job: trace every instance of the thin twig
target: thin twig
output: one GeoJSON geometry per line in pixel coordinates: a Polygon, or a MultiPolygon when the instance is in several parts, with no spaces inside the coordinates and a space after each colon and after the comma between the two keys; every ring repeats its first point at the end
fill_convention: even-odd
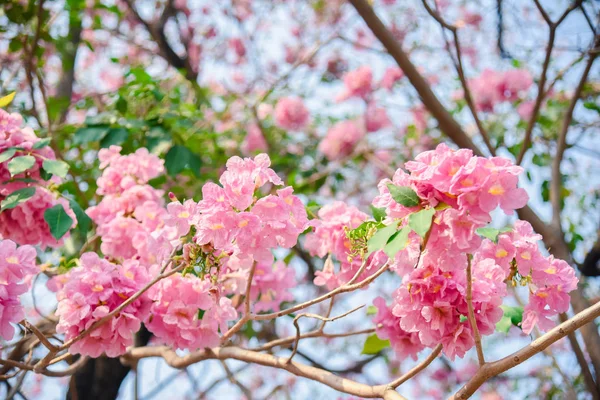
{"type": "Polygon", "coordinates": [[[303,317],[309,318],[313,318],[318,319],[324,322],[331,322],[344,317],[364,307],[364,303],[363,305],[357,307],[340,315],[333,317],[325,317],[317,314],[309,313],[303,313],[296,316],[293,321],[296,331],[296,338],[294,343],[293,350],[290,356],[285,363],[290,363],[297,352],[299,344],[301,333],[300,327],[298,323],[299,319],[303,317]]]}
{"type": "Polygon", "coordinates": [[[472,269],[471,262],[472,256],[469,254],[467,254],[467,266],[466,273],[467,287],[466,300],[468,308],[468,319],[473,332],[474,339],[479,363],[480,367],[485,364],[485,360],[482,347],[481,340],[481,336],[478,328],[473,306],[472,299],[472,269]]]}

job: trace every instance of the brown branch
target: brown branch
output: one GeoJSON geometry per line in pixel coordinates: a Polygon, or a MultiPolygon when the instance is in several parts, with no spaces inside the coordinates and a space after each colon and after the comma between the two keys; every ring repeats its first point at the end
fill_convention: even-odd
{"type": "Polygon", "coordinates": [[[171,367],[180,369],[204,360],[211,359],[223,360],[232,359],[254,364],[285,370],[297,376],[307,378],[321,383],[341,392],[366,398],[404,399],[398,394],[389,394],[395,391],[389,384],[371,386],[338,376],[330,372],[293,361],[289,363],[283,358],[267,354],[255,352],[237,347],[231,347],[206,349],[180,356],[174,351],[167,347],[150,346],[144,347],[132,348],[124,358],[138,360],[153,357],[162,357],[171,367]]]}
{"type": "Polygon", "coordinates": [[[237,386],[244,395],[246,400],[252,400],[253,397],[251,391],[236,378],[235,375],[230,369],[224,360],[220,360],[221,364],[222,365],[225,372],[228,380],[233,384],[237,386]]]}
{"type": "Polygon", "coordinates": [[[484,364],[472,378],[454,395],[450,398],[451,400],[466,399],[473,395],[480,386],[489,379],[502,373],[522,363],[537,354],[541,352],[552,344],[585,325],[591,322],[600,315],[600,303],[597,303],[554,328],[528,345],[517,351],[497,361],[484,364]]]}
{"type": "Polygon", "coordinates": [[[561,16],[556,22],[553,22],[538,0],[534,0],[535,4],[543,18],[546,22],[549,28],[549,36],[546,48],[546,53],[538,85],[538,92],[532,113],[528,122],[522,146],[516,160],[518,166],[522,162],[525,154],[531,144],[531,138],[542,103],[548,92],[545,88],[547,78],[547,74],[555,41],[556,31],[559,26],[566,18],[570,12],[581,5],[582,0],[575,1],[561,16]]]}
{"type": "Polygon", "coordinates": [[[320,315],[311,313],[303,313],[296,316],[293,321],[293,324],[296,330],[296,335],[294,343],[293,350],[290,356],[287,361],[289,364],[298,351],[299,342],[301,338],[301,332],[298,320],[303,317],[312,318],[318,319],[324,322],[331,322],[344,317],[364,307],[364,304],[362,305],[335,317],[324,317],[320,315]]]}
{"type": "MultiPolygon", "coordinates": [[[[600,400],[600,391],[595,382],[588,363],[582,350],[579,344],[575,333],[569,333],[568,338],[570,343],[577,360],[581,368],[581,372],[585,383],[588,390],[592,396],[593,400],[600,400]]],[[[568,317],[564,313],[559,315],[561,322],[567,321],[568,317]]]]}
{"type": "MultiPolygon", "coordinates": [[[[560,170],[560,166],[567,146],[566,139],[569,128],[573,118],[575,107],[580,98],[590,71],[598,53],[591,52],[577,87],[574,92],[571,101],[563,119],[563,122],[558,136],[556,153],[552,165],[552,178],[550,186],[550,195],[553,211],[553,215],[552,222],[553,228],[562,234],[562,229],[560,217],[561,213],[561,199],[562,179],[560,170]]],[[[595,40],[596,43],[600,42],[600,35],[595,40]]]]}
{"type": "Polygon", "coordinates": [[[438,344],[433,350],[428,357],[407,372],[406,373],[390,383],[389,386],[395,389],[402,384],[415,376],[420,372],[430,365],[437,357],[440,353],[443,347],[442,344],[438,344]]]}
{"type": "MultiPolygon", "coordinates": [[[[370,328],[357,331],[346,332],[340,333],[330,334],[322,332],[319,330],[317,330],[300,335],[300,339],[315,338],[326,338],[330,339],[365,334],[370,334],[375,332],[375,328],[370,328]]],[[[250,350],[257,351],[266,351],[270,350],[275,347],[282,346],[288,346],[296,340],[296,336],[288,336],[290,337],[276,339],[266,343],[256,348],[250,350]]]]}
{"type": "Polygon", "coordinates": [[[153,40],[157,43],[162,57],[172,66],[178,70],[184,70],[186,79],[193,83],[196,83],[198,75],[192,67],[187,56],[179,56],[173,49],[169,43],[165,31],[165,25],[169,18],[174,14],[175,10],[173,6],[173,0],[168,0],[165,5],[164,9],[159,20],[155,23],[151,23],[143,19],[135,7],[133,0],[124,0],[129,9],[135,17],[147,30],[153,40]]]}
{"type": "Polygon", "coordinates": [[[472,256],[469,254],[467,254],[467,266],[466,273],[467,287],[466,300],[468,308],[468,319],[473,333],[478,359],[480,367],[485,364],[485,360],[482,347],[481,340],[481,336],[479,330],[477,326],[477,322],[475,317],[474,310],[472,302],[472,269],[471,262],[472,256]]]}

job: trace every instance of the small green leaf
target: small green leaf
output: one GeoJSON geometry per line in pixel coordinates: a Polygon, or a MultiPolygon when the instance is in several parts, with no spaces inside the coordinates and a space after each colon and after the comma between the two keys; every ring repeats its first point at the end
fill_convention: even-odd
{"type": "Polygon", "coordinates": [[[397,253],[402,250],[407,246],[408,242],[408,237],[412,229],[408,226],[404,226],[401,230],[393,234],[384,248],[384,252],[391,258],[394,258],[397,253]]]}
{"type": "Polygon", "coordinates": [[[378,208],[371,205],[372,206],[370,206],[373,217],[376,220],[374,221],[380,222],[384,219],[386,218],[386,212],[385,208],[378,208]]]}
{"type": "Polygon", "coordinates": [[[127,112],[128,106],[127,102],[123,97],[119,97],[116,103],[115,102],[115,107],[121,114],[125,114],[127,112]]]}
{"type": "Polygon", "coordinates": [[[500,321],[496,325],[496,331],[507,333],[512,325],[519,327],[519,325],[522,321],[523,313],[523,307],[514,307],[502,305],[500,307],[504,312],[503,316],[500,321]]]}
{"type": "Polygon", "coordinates": [[[107,148],[113,145],[119,145],[125,142],[129,136],[129,132],[126,128],[121,127],[117,128],[111,128],[106,135],[100,142],[100,148],[107,148]]]}
{"type": "Polygon", "coordinates": [[[432,224],[433,217],[436,211],[432,208],[428,208],[409,215],[409,225],[420,237],[424,238],[427,233],[430,229],[432,224]]]}
{"type": "Polygon", "coordinates": [[[383,340],[378,338],[376,334],[368,336],[365,342],[363,347],[362,354],[370,354],[368,355],[376,354],[380,352],[386,348],[390,347],[390,343],[389,340],[383,340]]]}
{"type": "Polygon", "coordinates": [[[33,167],[35,163],[35,157],[27,155],[29,156],[22,156],[14,158],[8,162],[8,169],[11,175],[14,176],[24,172],[33,167]]]}
{"type": "Polygon", "coordinates": [[[584,107],[587,109],[593,110],[599,113],[600,113],[600,105],[597,104],[597,103],[590,101],[584,103],[584,107]]]}
{"type": "Polygon", "coordinates": [[[40,149],[45,147],[48,146],[51,141],[51,139],[49,138],[43,138],[37,142],[31,147],[34,149],[40,149]]]}
{"type": "Polygon", "coordinates": [[[198,320],[202,320],[204,315],[206,311],[207,310],[199,309],[198,310],[198,315],[197,313],[198,320]]]}
{"type": "Polygon", "coordinates": [[[175,176],[187,168],[191,170],[196,174],[199,172],[201,162],[197,155],[191,152],[187,147],[179,145],[174,145],[168,152],[165,157],[165,166],[170,176],[175,176]]]}
{"type": "Polygon", "coordinates": [[[17,150],[16,148],[7,148],[4,152],[0,153],[0,163],[4,162],[8,160],[14,156],[17,150]]]}
{"type": "Polygon", "coordinates": [[[42,165],[44,170],[48,173],[58,176],[62,178],[65,178],[69,170],[69,164],[63,161],[59,160],[44,160],[42,165]]]}
{"type": "Polygon", "coordinates": [[[367,307],[367,313],[366,313],[368,316],[377,314],[378,308],[372,305],[367,307]]]}
{"type": "Polygon", "coordinates": [[[90,126],[88,127],[79,128],[75,133],[73,139],[73,144],[83,144],[91,142],[99,142],[108,134],[109,130],[109,126],[90,126]]]}
{"type": "Polygon", "coordinates": [[[368,241],[367,245],[368,255],[376,251],[383,249],[388,242],[391,237],[396,231],[399,222],[395,222],[390,225],[378,230],[368,241]]]}
{"type": "Polygon", "coordinates": [[[462,323],[463,323],[468,320],[467,316],[463,315],[460,315],[459,319],[461,324],[462,323]]]}
{"type": "Polygon", "coordinates": [[[506,233],[512,231],[511,227],[507,227],[500,229],[499,229],[488,227],[485,227],[481,228],[477,228],[476,233],[483,237],[487,238],[494,242],[495,243],[497,243],[498,237],[501,233],[506,233]]]}
{"type": "Polygon", "coordinates": [[[44,213],[44,219],[47,223],[50,229],[50,232],[55,239],[58,240],[64,236],[68,232],[71,227],[73,223],[73,219],[68,215],[61,204],[60,204],[48,209],[44,213]]]}
{"type": "Polygon", "coordinates": [[[416,192],[409,187],[400,187],[390,183],[389,182],[387,186],[394,201],[406,207],[410,207],[419,206],[420,200],[416,192]]]}
{"type": "Polygon", "coordinates": [[[27,187],[13,192],[6,197],[0,204],[0,212],[9,209],[11,209],[22,203],[26,201],[34,195],[36,190],[35,187],[27,187]]]}
{"type": "Polygon", "coordinates": [[[90,217],[86,214],[79,204],[74,200],[70,200],[70,206],[76,216],[77,220],[77,228],[81,235],[85,238],[87,237],[87,234],[91,228],[92,221],[90,217]]]}

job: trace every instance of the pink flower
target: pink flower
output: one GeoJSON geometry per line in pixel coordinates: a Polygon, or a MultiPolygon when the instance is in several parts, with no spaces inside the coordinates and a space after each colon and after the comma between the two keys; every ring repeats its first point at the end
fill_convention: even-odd
{"type": "Polygon", "coordinates": [[[268,145],[264,137],[260,128],[255,124],[251,124],[248,128],[245,140],[243,146],[244,152],[247,153],[263,152],[268,150],[268,145]]]}
{"type": "Polygon", "coordinates": [[[29,275],[37,272],[36,263],[36,252],[34,248],[28,245],[19,247],[12,240],[0,240],[0,337],[5,340],[11,340],[14,335],[14,329],[11,323],[16,323],[20,321],[24,318],[24,311],[19,299],[19,295],[23,294],[27,289],[28,285],[22,281],[29,275]]]}
{"type": "Polygon", "coordinates": [[[254,303],[253,308],[256,313],[263,311],[279,311],[281,303],[293,300],[293,296],[289,290],[293,288],[297,285],[294,269],[287,266],[282,261],[278,261],[273,265],[262,263],[258,263],[255,270],[254,277],[251,288],[251,298],[254,303]]]}
{"type": "Polygon", "coordinates": [[[521,119],[525,121],[529,121],[532,117],[535,104],[535,102],[533,101],[525,101],[518,106],[517,111],[517,112],[521,119]]]}
{"type": "Polygon", "coordinates": [[[533,84],[533,79],[531,75],[527,70],[521,69],[512,69],[505,72],[497,89],[501,98],[511,102],[518,100],[533,84]]]}
{"type": "Polygon", "coordinates": [[[177,236],[184,236],[189,232],[192,222],[192,218],[197,214],[197,203],[190,199],[181,204],[180,202],[172,202],[167,205],[167,211],[170,217],[165,217],[165,224],[169,226],[174,226],[177,232],[177,236]]]}
{"type": "Polygon", "coordinates": [[[352,97],[356,97],[365,99],[370,95],[373,89],[372,86],[372,79],[373,79],[371,67],[367,66],[362,66],[355,70],[346,73],[343,78],[345,89],[336,99],[338,101],[342,101],[352,97]]]}
{"type": "Polygon", "coordinates": [[[350,155],[354,150],[357,144],[365,135],[364,128],[360,128],[356,121],[343,121],[335,124],[327,133],[327,134],[319,144],[318,149],[322,153],[331,161],[338,160],[350,155]]]}
{"type": "Polygon", "coordinates": [[[387,68],[381,81],[380,86],[388,90],[388,91],[392,91],[394,84],[401,79],[404,75],[403,71],[397,67],[390,67],[387,68]]]}
{"type": "Polygon", "coordinates": [[[279,100],[275,108],[275,121],[278,126],[284,129],[291,130],[302,130],[307,125],[309,118],[309,113],[301,99],[297,97],[285,97],[280,99],[279,100]]]}
{"type": "Polygon", "coordinates": [[[379,108],[372,104],[368,104],[366,112],[365,117],[366,128],[368,132],[375,132],[383,128],[385,128],[391,125],[391,122],[388,117],[386,110],[383,108],[379,108]]]}
{"type": "Polygon", "coordinates": [[[238,316],[233,308],[229,299],[217,297],[218,290],[214,291],[210,282],[191,275],[175,274],[162,280],[152,288],[149,296],[153,302],[148,319],[145,324],[150,331],[162,342],[176,348],[194,350],[201,348],[217,346],[219,342],[219,328],[224,328],[221,332],[226,331],[227,327],[222,324],[234,319],[238,316]]]}
{"type": "Polygon", "coordinates": [[[424,347],[420,342],[418,333],[412,333],[404,331],[400,326],[400,320],[396,316],[392,314],[391,309],[387,307],[382,297],[378,297],[372,302],[378,309],[377,314],[373,320],[376,327],[377,336],[381,339],[388,339],[397,356],[402,360],[410,356],[415,362],[418,358],[418,354],[424,347]]]}
{"type": "MultiPolygon", "coordinates": [[[[146,268],[134,261],[128,261],[120,266],[101,259],[95,253],[85,253],[81,258],[81,266],[70,270],[68,281],[58,294],[59,303],[56,314],[59,318],[57,332],[65,335],[65,341],[75,337],[115,309],[144,286],[150,280],[146,268]]],[[[133,345],[133,336],[139,329],[142,321],[148,314],[151,302],[147,297],[141,296],[104,324],[70,347],[71,353],[97,357],[104,353],[111,358],[124,354],[127,347],[133,345]]]]}
{"type": "Polygon", "coordinates": [[[462,15],[462,20],[466,25],[470,25],[476,29],[480,29],[480,25],[483,20],[482,16],[478,13],[469,11],[467,10],[463,10],[462,15]]]}

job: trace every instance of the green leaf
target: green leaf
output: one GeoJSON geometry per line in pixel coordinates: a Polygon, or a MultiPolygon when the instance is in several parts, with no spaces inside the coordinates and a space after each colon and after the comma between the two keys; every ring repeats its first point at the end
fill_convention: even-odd
{"type": "Polygon", "coordinates": [[[587,109],[593,110],[599,113],[600,113],[600,105],[597,104],[597,103],[590,101],[584,103],[584,107],[587,109]]]}
{"type": "Polygon", "coordinates": [[[0,153],[0,163],[4,162],[8,160],[14,156],[17,150],[16,148],[7,148],[4,152],[0,153]]]}
{"type": "Polygon", "coordinates": [[[47,173],[55,175],[60,177],[65,178],[69,170],[69,164],[63,161],[59,160],[44,160],[42,167],[47,173]]]}
{"type": "Polygon", "coordinates": [[[428,208],[409,215],[409,225],[420,237],[424,238],[427,233],[430,229],[432,224],[433,217],[436,211],[432,208],[428,208]]]}
{"type": "Polygon", "coordinates": [[[35,157],[27,155],[29,156],[22,156],[14,158],[8,162],[8,169],[11,175],[14,176],[24,172],[33,167],[35,163],[35,157]]]}
{"type": "Polygon", "coordinates": [[[50,229],[52,235],[57,241],[61,238],[68,232],[71,227],[73,223],[73,219],[68,215],[61,204],[60,204],[48,209],[44,213],[44,219],[47,223],[50,229]]]}
{"type": "Polygon", "coordinates": [[[383,340],[378,338],[376,334],[368,336],[365,342],[363,347],[362,354],[370,354],[368,355],[376,354],[380,352],[386,348],[390,347],[390,343],[389,340],[383,340]]]}
{"type": "Polygon", "coordinates": [[[378,309],[377,308],[377,307],[372,305],[367,307],[367,313],[366,313],[368,316],[377,314],[378,309]]]}
{"type": "Polygon", "coordinates": [[[119,97],[115,105],[116,109],[122,114],[124,114],[127,112],[128,106],[127,102],[123,97],[119,97]]]}
{"type": "Polygon", "coordinates": [[[502,305],[500,306],[504,312],[503,316],[500,321],[496,325],[496,331],[507,333],[512,325],[519,327],[519,325],[522,321],[523,313],[523,307],[514,307],[502,305]]]}
{"type": "MultiPolygon", "coordinates": [[[[52,97],[48,98],[47,110],[51,120],[57,120],[61,115],[64,112],[69,109],[70,100],[68,96],[61,96],[59,97],[52,97]]],[[[63,67],[66,71],[67,68],[74,68],[72,67],[67,67],[68,60],[63,60],[63,67]]]]}
{"type": "Polygon", "coordinates": [[[386,213],[385,208],[378,208],[371,205],[372,206],[370,206],[373,217],[377,222],[381,222],[382,220],[386,218],[386,213]]]}
{"type": "Polygon", "coordinates": [[[169,175],[176,176],[186,168],[191,169],[194,173],[198,174],[201,163],[197,155],[191,152],[187,147],[179,145],[174,145],[168,152],[165,157],[165,166],[169,175]]]}
{"type": "Polygon", "coordinates": [[[476,233],[483,237],[487,238],[494,242],[495,243],[497,243],[498,238],[499,234],[509,232],[513,229],[507,227],[500,229],[493,228],[489,227],[485,227],[481,228],[477,228],[476,233]]]}
{"type": "Polygon", "coordinates": [[[400,187],[390,183],[389,182],[387,186],[394,201],[406,207],[410,207],[419,206],[420,200],[416,192],[409,187],[400,187]]]}
{"type": "Polygon", "coordinates": [[[382,250],[388,242],[391,237],[396,231],[399,222],[395,222],[390,225],[378,230],[368,241],[367,245],[368,253],[369,255],[375,251],[382,250]]]}
{"type": "Polygon", "coordinates": [[[384,248],[384,252],[391,258],[394,258],[397,253],[402,250],[407,246],[408,242],[408,237],[412,229],[408,226],[404,226],[401,230],[393,234],[384,248]]]}
{"type": "Polygon", "coordinates": [[[45,147],[48,146],[51,141],[51,139],[49,138],[43,138],[37,142],[31,147],[34,149],[40,149],[45,147]]]}
{"type": "Polygon", "coordinates": [[[125,142],[129,135],[129,131],[123,127],[117,128],[111,128],[106,135],[100,142],[100,148],[107,148],[113,145],[119,145],[125,142]]]}
{"type": "Polygon", "coordinates": [[[27,187],[13,192],[6,197],[0,204],[0,212],[9,209],[11,209],[22,203],[26,201],[34,195],[36,190],[35,187],[27,187]]]}
{"type": "Polygon", "coordinates": [[[463,323],[468,320],[468,317],[464,315],[460,315],[459,319],[460,323],[463,323]]]}
{"type": "Polygon", "coordinates": [[[81,235],[85,238],[87,237],[87,234],[91,228],[92,221],[90,217],[86,214],[79,204],[74,200],[70,200],[70,206],[76,216],[77,220],[77,228],[81,235]]]}
{"type": "Polygon", "coordinates": [[[91,142],[99,142],[108,134],[109,130],[109,126],[90,126],[88,127],[79,128],[75,133],[73,139],[73,144],[83,144],[91,142]]]}

